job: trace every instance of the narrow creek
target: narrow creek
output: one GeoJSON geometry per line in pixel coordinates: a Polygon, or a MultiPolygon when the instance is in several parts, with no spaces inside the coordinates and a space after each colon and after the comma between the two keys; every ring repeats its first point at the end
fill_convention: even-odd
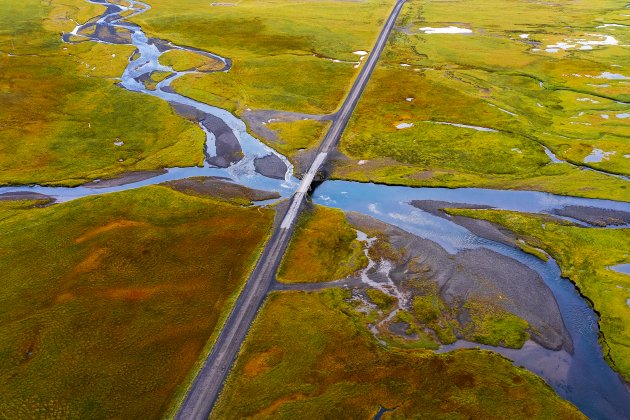
{"type": "MultiPolygon", "coordinates": [[[[472,189],[410,188],[327,180],[317,188],[313,195],[313,201],[318,204],[366,214],[416,235],[434,241],[453,254],[464,249],[485,247],[519,261],[538,272],[552,291],[560,308],[564,322],[574,342],[574,354],[548,350],[533,342],[527,342],[522,350],[497,348],[459,341],[438,350],[443,352],[463,347],[484,347],[500,353],[544,378],[561,396],[574,403],[591,418],[624,418],[630,411],[630,393],[618,376],[604,361],[598,338],[597,316],[568,280],[561,278],[559,269],[555,261],[544,262],[533,256],[511,247],[484,239],[448,220],[431,215],[410,205],[410,200],[434,200],[491,206],[502,209],[534,213],[548,212],[571,204],[630,212],[630,203],[557,196],[539,192],[472,189]]],[[[216,134],[200,123],[207,136],[205,148],[207,158],[203,167],[169,168],[164,174],[128,184],[97,188],[93,186],[67,187],[23,186],[0,187],[0,193],[31,192],[48,195],[62,202],[92,195],[116,192],[196,176],[216,176],[230,178],[233,182],[252,188],[278,192],[284,198],[292,196],[298,186],[298,180],[293,177],[293,168],[287,159],[249,134],[244,123],[226,110],[216,108],[175,93],[170,87],[173,81],[192,71],[177,71],[159,63],[159,56],[170,50],[177,49],[205,55],[223,63],[223,71],[230,71],[230,60],[210,53],[150,38],[136,25],[125,21],[128,17],[150,10],[150,5],[137,1],[129,1],[127,6],[110,3],[105,0],[90,0],[91,3],[106,5],[107,9],[100,17],[78,25],[72,32],[63,36],[65,42],[93,42],[133,44],[136,50],[122,76],[120,86],[131,91],[158,97],[172,104],[190,107],[200,114],[219,118],[234,135],[242,151],[242,158],[223,167],[209,163],[218,153],[216,134]],[[278,157],[286,167],[284,179],[277,179],[262,175],[253,164],[255,160],[271,155],[278,157]],[[147,88],[142,80],[156,71],[170,72],[170,76],[158,83],[154,89],[147,88]],[[127,33],[129,38],[120,37],[120,33],[127,33]]]]}

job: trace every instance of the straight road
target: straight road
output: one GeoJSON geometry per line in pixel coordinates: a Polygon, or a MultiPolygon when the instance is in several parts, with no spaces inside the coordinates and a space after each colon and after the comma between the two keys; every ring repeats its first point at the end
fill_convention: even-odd
{"type": "Polygon", "coordinates": [[[392,29],[406,0],[398,0],[386,22],[373,49],[360,72],[326,136],[320,146],[316,157],[291,200],[279,226],[274,231],[244,288],[236,302],[215,344],[181,406],[176,418],[180,420],[206,420],[210,413],[218,397],[224,382],[252,323],[269,290],[294,228],[295,223],[315,176],[326,162],[329,154],[336,146],[385,46],[392,29]]]}

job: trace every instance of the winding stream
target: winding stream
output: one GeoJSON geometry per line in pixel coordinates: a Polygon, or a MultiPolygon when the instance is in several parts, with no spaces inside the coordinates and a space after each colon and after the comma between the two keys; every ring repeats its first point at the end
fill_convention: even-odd
{"type": "MultiPolygon", "coordinates": [[[[481,238],[448,220],[431,215],[409,205],[410,200],[434,200],[483,205],[522,212],[543,213],[569,205],[586,206],[630,212],[630,203],[557,196],[538,192],[472,189],[412,188],[327,180],[314,191],[313,201],[318,204],[366,214],[422,237],[435,241],[451,253],[470,248],[485,247],[515,259],[537,271],[552,291],[558,303],[566,326],[574,342],[575,352],[571,355],[564,351],[550,351],[530,341],[520,350],[497,348],[460,341],[439,350],[444,351],[470,346],[487,348],[502,354],[544,378],[560,395],[577,405],[584,413],[593,418],[624,418],[630,411],[630,394],[619,377],[604,361],[598,339],[597,317],[570,282],[560,277],[560,271],[555,261],[544,262],[517,249],[481,238]]],[[[236,183],[252,188],[279,192],[283,198],[290,197],[298,187],[298,182],[293,176],[293,167],[286,158],[248,134],[244,123],[227,111],[191,99],[174,92],[170,87],[173,81],[192,71],[177,71],[159,63],[159,57],[167,51],[177,49],[204,55],[224,63],[223,71],[228,71],[231,65],[229,59],[192,48],[174,45],[170,42],[148,38],[138,26],[125,21],[129,17],[147,11],[151,6],[133,0],[126,6],[112,4],[105,0],[90,0],[90,2],[107,6],[106,12],[98,18],[77,26],[72,32],[63,36],[65,42],[75,42],[82,37],[87,41],[110,43],[130,43],[137,48],[121,78],[120,86],[131,91],[158,97],[170,103],[189,106],[201,113],[218,117],[233,131],[243,152],[243,158],[224,169],[205,162],[203,167],[171,168],[159,176],[123,185],[101,188],[85,187],[0,187],[0,194],[26,191],[48,195],[61,202],[92,195],[122,191],[194,176],[217,176],[230,178],[236,183]],[[284,179],[268,178],[255,171],[254,159],[274,154],[288,167],[284,179]],[[141,80],[157,70],[173,73],[157,84],[155,90],[148,89],[141,80]],[[130,40],[117,34],[122,32],[129,33],[130,40]],[[93,33],[86,30],[93,26],[97,29],[93,33]]],[[[206,136],[206,154],[210,157],[216,154],[215,136],[203,126],[206,136]]]]}
{"type": "MultiPolygon", "coordinates": [[[[217,176],[226,177],[248,187],[276,191],[284,197],[290,196],[297,187],[298,181],[293,176],[293,166],[285,157],[261,142],[248,133],[245,123],[227,111],[211,106],[176,93],[170,86],[178,78],[198,71],[176,71],[171,67],[160,64],[159,59],[164,53],[173,50],[181,50],[206,56],[223,63],[224,67],[220,71],[229,71],[232,63],[229,59],[190,47],[179,46],[167,41],[147,37],[140,27],[124,20],[151,9],[148,4],[134,0],[129,0],[127,6],[114,4],[106,0],[87,0],[91,3],[104,5],[108,8],[102,15],[83,24],[79,24],[69,33],[61,37],[66,42],[94,42],[135,45],[136,49],[121,77],[120,86],[128,90],[160,98],[174,105],[184,105],[192,108],[202,114],[214,116],[223,121],[235,135],[244,156],[236,163],[226,168],[220,168],[209,164],[207,159],[203,167],[169,168],[166,174],[151,179],[115,187],[94,189],[85,187],[71,188],[51,188],[34,186],[27,189],[19,187],[20,191],[28,190],[52,196],[61,201],[88,195],[125,190],[153,184],[196,176],[217,176]],[[275,154],[287,167],[284,180],[269,178],[258,173],[254,166],[254,159],[275,154]],[[153,72],[167,72],[171,74],[156,85],[155,90],[148,89],[141,80],[150,76],[153,72]],[[130,40],[118,34],[129,34],[130,40]]],[[[208,159],[216,155],[215,136],[200,124],[206,135],[205,151],[208,159]]],[[[0,188],[0,193],[17,191],[17,188],[0,188]]]]}

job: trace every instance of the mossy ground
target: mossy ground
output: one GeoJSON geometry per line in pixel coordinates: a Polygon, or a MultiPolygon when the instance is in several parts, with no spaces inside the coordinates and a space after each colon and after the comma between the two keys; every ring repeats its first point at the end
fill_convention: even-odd
{"type": "Polygon", "coordinates": [[[344,213],[338,210],[320,206],[316,206],[309,212],[305,213],[301,216],[278,273],[278,280],[287,283],[312,282],[323,282],[341,279],[353,273],[367,264],[367,259],[363,253],[362,244],[358,241],[356,232],[346,221],[344,213]]]}
{"type": "Polygon", "coordinates": [[[341,150],[352,159],[338,163],[334,176],[338,178],[419,186],[476,187],[530,189],[582,196],[630,200],[627,181],[563,164],[553,164],[544,152],[543,144],[570,163],[622,174],[630,174],[627,105],[619,102],[629,99],[624,80],[604,79],[602,73],[623,74],[629,60],[623,45],[629,42],[627,32],[617,27],[598,27],[605,23],[627,23],[624,2],[571,3],[531,5],[517,0],[461,0],[450,2],[429,2],[414,0],[407,3],[399,23],[399,31],[394,33],[342,139],[341,150]],[[604,35],[614,36],[620,45],[594,46],[589,50],[574,49],[554,53],[546,51],[547,47],[561,40],[580,39],[601,41],[604,35]],[[425,34],[420,27],[444,27],[452,25],[472,30],[472,34],[425,34]],[[600,162],[583,162],[594,149],[613,152],[600,162]],[[438,121],[495,129],[481,132],[471,128],[442,125],[438,121]],[[414,125],[403,129],[395,127],[401,123],[414,125]]]}
{"type": "Polygon", "coordinates": [[[0,418],[28,418],[35,416],[49,418],[158,418],[165,412],[177,388],[191,372],[221,318],[225,316],[235,294],[239,291],[269,232],[273,216],[271,211],[182,194],[165,187],[149,187],[126,192],[87,198],[43,208],[32,208],[32,202],[11,205],[0,202],[0,268],[3,274],[3,286],[0,292],[0,418]]]}
{"type": "Polygon", "coordinates": [[[626,380],[630,380],[630,312],[627,302],[630,297],[630,279],[628,275],[618,273],[606,267],[629,262],[628,245],[630,241],[630,229],[582,228],[551,222],[548,217],[503,211],[450,209],[448,213],[488,220],[500,224],[520,235],[530,246],[543,249],[557,261],[564,276],[572,280],[586,297],[591,300],[600,317],[600,328],[605,340],[603,352],[608,353],[610,364],[623,375],[626,380]]]}
{"type": "Polygon", "coordinates": [[[213,413],[211,418],[372,418],[381,407],[396,408],[385,417],[400,418],[582,418],[579,412],[568,403],[560,399],[542,380],[493,353],[476,350],[466,350],[440,355],[424,350],[397,350],[380,347],[346,301],[348,292],[334,289],[319,293],[275,293],[270,296],[253,326],[213,413]]]}
{"type": "Polygon", "coordinates": [[[115,85],[134,49],[132,46],[95,43],[66,44],[61,41],[61,32],[73,30],[76,21],[83,22],[103,11],[103,7],[79,0],[41,2],[33,0],[19,1],[12,0],[3,4],[0,19],[0,126],[0,184],[54,184],[75,185],[91,180],[134,170],[145,170],[173,166],[195,166],[203,161],[204,133],[200,128],[176,115],[168,105],[160,99],[126,91],[115,85]],[[125,145],[115,146],[116,141],[123,141],[125,145]]]}
{"type": "MultiPolygon", "coordinates": [[[[396,348],[438,348],[440,344],[454,343],[458,337],[478,343],[511,348],[521,348],[530,336],[528,322],[503,309],[491,301],[470,296],[465,302],[455,302],[451,305],[446,304],[441,297],[437,283],[421,268],[411,263],[406,270],[417,274],[397,285],[398,290],[413,297],[409,308],[403,309],[395,296],[382,290],[369,287],[359,292],[363,299],[353,299],[354,306],[365,315],[360,318],[366,326],[373,325],[379,337],[396,348]],[[390,330],[390,326],[397,322],[407,323],[410,333],[405,337],[390,330]],[[390,316],[393,310],[398,310],[395,317],[390,316]],[[373,307],[365,306],[366,302],[372,303],[373,307]]],[[[313,211],[302,216],[279,271],[278,280],[287,283],[323,282],[342,279],[365,267],[368,262],[363,249],[367,244],[358,241],[356,231],[348,222],[343,212],[322,206],[315,206],[313,211]]],[[[386,236],[378,232],[367,232],[373,240],[368,250],[368,257],[375,262],[388,261],[394,266],[405,258],[402,253],[391,245],[386,236]]]]}

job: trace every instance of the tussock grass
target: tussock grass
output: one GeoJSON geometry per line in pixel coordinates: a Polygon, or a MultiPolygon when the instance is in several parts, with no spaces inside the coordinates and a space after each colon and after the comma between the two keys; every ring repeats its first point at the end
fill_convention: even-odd
{"type": "Polygon", "coordinates": [[[278,280],[287,283],[312,282],[323,282],[341,279],[353,273],[367,264],[367,259],[363,253],[362,244],[358,241],[356,232],[346,220],[344,213],[338,210],[316,205],[310,213],[305,213],[300,217],[296,230],[278,271],[278,280]]]}
{"type": "Polygon", "coordinates": [[[347,292],[336,289],[318,293],[289,292],[271,294],[250,333],[211,418],[348,418],[371,418],[382,406],[396,409],[387,415],[397,418],[427,417],[435,418],[582,418],[579,412],[568,403],[560,399],[542,380],[493,353],[479,350],[466,350],[440,355],[424,350],[392,350],[380,346],[361,322],[357,322],[356,314],[344,300],[347,292]]]}
{"type": "Polygon", "coordinates": [[[32,416],[74,418],[158,418],[165,412],[176,388],[191,370],[219,321],[230,308],[233,294],[241,288],[269,232],[273,216],[271,211],[182,194],[165,187],[148,187],[132,191],[87,198],[44,208],[2,210],[14,213],[0,222],[0,268],[3,273],[3,286],[0,292],[0,417],[27,418],[32,416]]]}

